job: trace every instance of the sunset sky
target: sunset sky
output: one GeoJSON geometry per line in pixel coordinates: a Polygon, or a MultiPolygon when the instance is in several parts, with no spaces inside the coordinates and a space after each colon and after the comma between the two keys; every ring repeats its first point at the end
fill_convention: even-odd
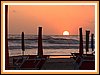
{"type": "Polygon", "coordinates": [[[31,34],[36,35],[37,33],[38,28],[39,26],[43,27],[43,34],[46,35],[62,35],[65,30],[69,32],[71,36],[72,35],[77,35],[79,34],[78,30],[79,32],[79,27],[82,27],[83,29],[83,34],[85,34],[85,30],[90,30],[91,33],[94,33],[95,25],[95,6],[91,5],[65,5],[59,6],[61,5],[54,5],[56,6],[52,5],[53,6],[49,5],[45,5],[45,6],[42,5],[38,6],[40,5],[35,6],[31,5],[21,5],[23,6],[19,5],[20,6],[16,5],[10,5],[9,8],[9,21],[8,30],[10,34],[21,34],[22,31],[26,33],[24,34],[31,34]]]}

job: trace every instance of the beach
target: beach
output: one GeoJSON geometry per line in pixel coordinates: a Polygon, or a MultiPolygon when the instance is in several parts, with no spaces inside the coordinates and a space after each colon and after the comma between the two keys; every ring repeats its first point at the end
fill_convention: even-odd
{"type": "MultiPolygon", "coordinates": [[[[78,65],[76,65],[77,64],[76,59],[74,59],[72,55],[69,56],[67,55],[67,56],[66,55],[43,55],[43,57],[42,58],[38,58],[37,55],[12,56],[10,57],[10,66],[13,66],[10,68],[12,70],[16,69],[16,70],[81,70],[79,68],[77,68],[78,65]],[[38,62],[36,63],[36,62],[38,62]],[[32,65],[34,65],[32,66],[32,65]],[[14,66],[15,66],[15,67],[14,66]]],[[[94,65],[91,65],[91,62],[90,63],[87,63],[88,65],[83,67],[85,67],[85,70],[93,70],[94,69],[94,66],[95,64],[94,63],[95,61],[94,61],[94,56],[93,55],[89,57],[88,58],[86,57],[84,60],[82,59],[82,62],[80,64],[84,61],[88,61],[89,60],[89,61],[94,61],[92,64],[94,64],[94,65]],[[90,68],[87,68],[87,66],[90,67],[90,68]],[[91,66],[93,67],[91,68],[91,66]],[[87,58],[87,59],[86,59],[87,58]],[[90,65],[90,66],[89,66],[90,65]]]]}
{"type": "Polygon", "coordinates": [[[41,70],[74,70],[74,63],[75,63],[74,59],[67,58],[63,57],[65,58],[59,58],[59,55],[57,59],[57,57],[55,58],[51,58],[46,61],[42,67],[41,70]]]}
{"type": "MultiPolygon", "coordinates": [[[[23,45],[21,50],[21,37],[20,35],[10,35],[8,40],[8,44],[10,60],[10,68],[11,66],[13,67],[9,69],[24,70],[80,70],[80,66],[85,60],[86,64],[90,64],[86,62],[87,60],[94,65],[94,57],[96,56],[90,54],[92,54],[91,44],[91,40],[89,40],[89,48],[88,46],[89,50],[90,51],[86,52],[86,44],[85,46],[86,42],[85,37],[84,35],[83,42],[83,53],[80,55],[80,50],[79,36],[71,36],[73,35],[68,36],[64,37],[66,36],[57,35],[47,36],[43,36],[43,39],[39,38],[37,40],[37,36],[29,35],[24,37],[24,34],[22,37],[23,37],[22,40],[23,40],[22,45],[23,45]],[[84,55],[82,54],[92,55],[88,57],[86,55],[85,57],[90,59],[84,60],[84,55]],[[81,57],[81,61],[78,63],[77,64],[77,59],[80,59],[81,57]],[[91,60],[90,61],[91,56],[93,60],[91,60]],[[77,54],[78,53],[79,55],[75,55],[73,54],[77,54]],[[93,64],[92,62],[93,61],[93,64]]],[[[94,69],[94,66],[92,68],[90,67],[89,69],[94,69]]],[[[87,67],[81,69],[84,69],[89,70],[85,68],[87,67]]],[[[39,37],[41,37],[40,35],[39,37]]]]}

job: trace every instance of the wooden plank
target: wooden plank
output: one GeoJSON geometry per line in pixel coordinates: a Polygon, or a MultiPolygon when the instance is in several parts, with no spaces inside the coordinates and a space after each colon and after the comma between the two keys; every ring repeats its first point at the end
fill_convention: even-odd
{"type": "Polygon", "coordinates": [[[22,50],[24,51],[25,50],[24,43],[24,32],[22,32],[22,50]]]}
{"type": "Polygon", "coordinates": [[[94,50],[94,34],[91,34],[91,46],[93,52],[94,50]]]}
{"type": "Polygon", "coordinates": [[[87,31],[86,29],[86,55],[89,50],[89,37],[90,31],[87,31]]]}
{"type": "Polygon", "coordinates": [[[5,5],[5,69],[10,69],[6,66],[9,66],[9,57],[8,44],[8,5],[5,5]]]}
{"type": "Polygon", "coordinates": [[[79,28],[80,37],[80,41],[79,52],[81,56],[83,53],[83,39],[82,32],[82,28],[79,28]]]}
{"type": "Polygon", "coordinates": [[[42,27],[39,27],[38,34],[38,56],[41,57],[43,56],[43,52],[42,41],[42,27]]]}

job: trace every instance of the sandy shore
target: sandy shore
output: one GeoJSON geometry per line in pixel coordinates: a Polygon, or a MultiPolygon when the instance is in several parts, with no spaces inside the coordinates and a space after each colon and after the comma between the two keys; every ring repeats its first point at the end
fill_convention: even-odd
{"type": "Polygon", "coordinates": [[[70,58],[51,58],[47,60],[46,61],[42,67],[41,69],[44,70],[74,70],[74,64],[72,63],[76,62],[72,59],[70,58]]]}
{"type": "MultiPolygon", "coordinates": [[[[71,57],[73,56],[49,56],[45,55],[44,54],[43,59],[39,58],[38,59],[36,55],[25,55],[24,57],[25,61],[23,63],[26,65],[22,67],[24,68],[25,66],[29,67],[30,65],[30,70],[35,70],[33,68],[38,64],[36,63],[40,63],[37,65],[41,65],[39,67],[39,70],[74,70],[78,69],[74,67],[76,66],[75,63],[76,61],[71,57]],[[35,62],[39,60],[39,62],[35,63],[35,62]],[[28,63],[27,64],[25,63],[27,60],[28,63]],[[31,66],[34,65],[33,67],[31,66]],[[28,60],[27,58],[28,56],[28,60]],[[31,61],[32,60],[34,61],[31,61]]],[[[90,58],[90,57],[86,59],[84,57],[84,60],[89,60],[89,62],[86,63],[85,61],[85,66],[82,67],[88,70],[89,69],[94,69],[95,66],[93,56],[92,57],[91,61],[90,58]]],[[[12,56],[14,57],[10,57],[10,65],[13,66],[15,66],[11,64],[15,63],[11,60],[14,59],[19,59],[17,60],[21,59],[22,60],[18,62],[20,63],[17,62],[17,65],[18,63],[17,67],[21,65],[20,64],[21,64],[23,60],[22,57],[23,56],[12,56]]],[[[21,68],[20,68],[16,70],[21,70],[21,68]]]]}
{"type": "MultiPolygon", "coordinates": [[[[51,57],[47,58],[41,69],[42,70],[74,70],[74,69],[73,65],[74,67],[73,63],[76,61],[71,58],[69,57],[71,56],[49,56],[51,57]]],[[[21,58],[23,56],[13,56],[15,57],[10,57],[10,64],[12,64],[12,58],[21,58]]],[[[31,59],[35,57],[35,55],[31,56],[32,58],[31,59]]],[[[25,57],[26,57],[26,56],[25,55],[25,57]]]]}

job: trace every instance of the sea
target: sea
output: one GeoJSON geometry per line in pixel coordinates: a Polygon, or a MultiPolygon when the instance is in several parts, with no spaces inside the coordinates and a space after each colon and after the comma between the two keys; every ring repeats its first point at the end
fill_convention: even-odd
{"type": "MultiPolygon", "coordinates": [[[[71,55],[71,53],[75,53],[79,52],[79,35],[43,35],[42,37],[43,53],[45,55],[71,55]]],[[[17,56],[22,55],[22,49],[21,45],[22,47],[21,42],[22,42],[21,39],[21,34],[9,34],[8,37],[8,42],[9,56],[17,56]]],[[[24,38],[25,40],[25,48],[24,55],[37,55],[38,49],[38,39],[37,41],[38,36],[36,35],[29,34],[25,34],[24,38]]],[[[86,37],[87,36],[83,35],[83,48],[85,54],[86,52],[86,48],[85,50],[86,46],[86,37]]],[[[87,53],[91,53],[92,52],[91,45],[91,37],[89,37],[89,52],[87,53]]],[[[95,42],[94,43],[95,45],[95,42]]]]}

